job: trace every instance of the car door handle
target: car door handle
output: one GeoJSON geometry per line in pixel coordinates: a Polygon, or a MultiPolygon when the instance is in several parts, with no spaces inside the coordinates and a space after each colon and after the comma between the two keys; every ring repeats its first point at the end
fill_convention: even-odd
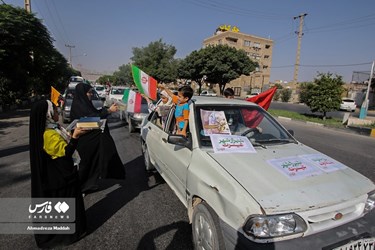
{"type": "Polygon", "coordinates": [[[166,138],[162,138],[162,141],[165,143],[167,143],[167,139],[166,138]]]}

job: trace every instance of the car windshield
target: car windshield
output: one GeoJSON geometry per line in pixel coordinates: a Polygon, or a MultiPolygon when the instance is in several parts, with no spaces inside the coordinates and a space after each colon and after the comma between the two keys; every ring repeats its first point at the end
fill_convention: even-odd
{"type": "Polygon", "coordinates": [[[256,106],[196,106],[197,124],[201,146],[212,146],[209,134],[227,134],[245,136],[249,139],[254,146],[261,145],[265,145],[285,143],[296,143],[293,137],[290,136],[287,131],[276,122],[267,112],[256,106]]]}
{"type": "Polygon", "coordinates": [[[112,88],[111,94],[118,95],[120,95],[124,94],[125,89],[120,89],[114,88],[113,90],[112,88]]]}
{"type": "Polygon", "coordinates": [[[103,91],[105,88],[102,86],[97,86],[94,88],[98,91],[103,91]]]}
{"type": "MultiPolygon", "coordinates": [[[[65,97],[67,99],[73,99],[75,94],[75,90],[74,88],[70,88],[66,90],[65,97]]],[[[93,96],[92,94],[91,100],[100,100],[100,98],[97,92],[93,89],[91,90],[93,94],[93,96]]]]}

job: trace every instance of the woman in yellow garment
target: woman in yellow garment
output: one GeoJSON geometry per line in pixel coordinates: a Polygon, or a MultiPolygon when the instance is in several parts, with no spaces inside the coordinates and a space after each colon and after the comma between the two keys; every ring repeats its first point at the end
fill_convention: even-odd
{"type": "Polygon", "coordinates": [[[35,234],[35,239],[38,247],[43,248],[52,248],[58,246],[70,244],[78,240],[85,233],[86,227],[86,221],[85,210],[82,197],[77,170],[72,157],[77,145],[79,136],[86,132],[80,129],[75,129],[72,136],[65,132],[58,124],[58,113],[52,102],[43,100],[35,103],[31,109],[29,133],[30,147],[31,188],[31,198],[75,198],[75,233],[71,234],[35,234]]]}

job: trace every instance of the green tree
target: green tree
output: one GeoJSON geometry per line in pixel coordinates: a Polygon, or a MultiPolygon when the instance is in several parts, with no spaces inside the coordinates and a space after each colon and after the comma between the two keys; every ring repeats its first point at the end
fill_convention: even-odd
{"type": "Polygon", "coordinates": [[[116,78],[114,75],[104,75],[100,77],[97,80],[100,84],[105,85],[108,83],[115,85],[117,79],[116,78]]]}
{"type": "Polygon", "coordinates": [[[121,65],[118,69],[118,71],[115,71],[113,75],[115,76],[117,82],[122,83],[118,85],[128,85],[130,86],[134,84],[134,83],[131,70],[131,65],[129,64],[123,64],[125,65],[121,65]]]}
{"type": "Polygon", "coordinates": [[[34,14],[26,12],[23,8],[16,8],[3,3],[0,7],[0,29],[1,33],[0,46],[0,67],[1,87],[0,93],[2,104],[9,104],[14,103],[15,99],[25,97],[32,90],[41,94],[46,94],[50,93],[50,85],[57,87],[58,83],[62,85],[72,71],[69,68],[66,60],[52,45],[52,39],[47,29],[40,20],[36,18],[34,14]],[[4,99],[8,103],[3,103],[4,99]],[[7,98],[3,98],[5,94],[7,98]]]}
{"type": "Polygon", "coordinates": [[[285,89],[282,89],[280,95],[282,103],[283,102],[288,102],[290,100],[292,92],[293,91],[287,88],[283,88],[285,89]]]}
{"type": "Polygon", "coordinates": [[[313,87],[309,90],[308,99],[304,101],[306,101],[306,105],[309,106],[312,112],[319,112],[323,113],[323,118],[325,121],[327,112],[332,111],[339,109],[341,101],[341,95],[343,91],[343,87],[344,83],[341,76],[334,76],[330,73],[319,73],[316,79],[314,79],[314,83],[313,87]]]}
{"type": "Polygon", "coordinates": [[[174,59],[174,55],[175,55],[177,51],[175,47],[171,45],[167,45],[166,43],[162,42],[162,39],[157,40],[159,41],[152,42],[146,47],[132,49],[133,55],[131,58],[133,64],[140,68],[143,71],[154,78],[159,82],[166,82],[166,83],[175,81],[177,78],[177,70],[178,60],[174,59]]]}
{"type": "Polygon", "coordinates": [[[226,45],[217,45],[215,46],[208,46],[197,51],[193,51],[183,62],[183,67],[179,69],[179,73],[183,74],[184,76],[196,81],[199,84],[203,76],[207,77],[205,81],[211,84],[219,84],[220,93],[222,94],[225,88],[226,84],[242,75],[249,75],[259,65],[256,63],[251,61],[244,51],[233,48],[226,45]]]}
{"type": "Polygon", "coordinates": [[[196,82],[199,86],[198,94],[199,93],[201,92],[202,82],[203,81],[205,76],[204,72],[206,72],[205,69],[206,61],[204,57],[200,55],[203,52],[199,51],[194,51],[191,53],[180,62],[178,68],[177,72],[179,78],[182,79],[189,79],[196,82]]]}
{"type": "Polygon", "coordinates": [[[300,83],[298,88],[299,94],[299,101],[306,104],[310,98],[312,87],[313,89],[314,85],[312,82],[303,82],[301,83],[300,83]]]}

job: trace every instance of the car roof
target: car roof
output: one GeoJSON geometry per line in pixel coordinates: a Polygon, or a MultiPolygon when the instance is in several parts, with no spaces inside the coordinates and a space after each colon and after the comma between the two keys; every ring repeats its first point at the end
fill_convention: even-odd
{"type": "Polygon", "coordinates": [[[242,105],[257,106],[257,105],[251,102],[240,99],[232,99],[221,97],[215,97],[209,96],[211,97],[205,96],[194,96],[190,99],[197,105],[242,105]]]}

